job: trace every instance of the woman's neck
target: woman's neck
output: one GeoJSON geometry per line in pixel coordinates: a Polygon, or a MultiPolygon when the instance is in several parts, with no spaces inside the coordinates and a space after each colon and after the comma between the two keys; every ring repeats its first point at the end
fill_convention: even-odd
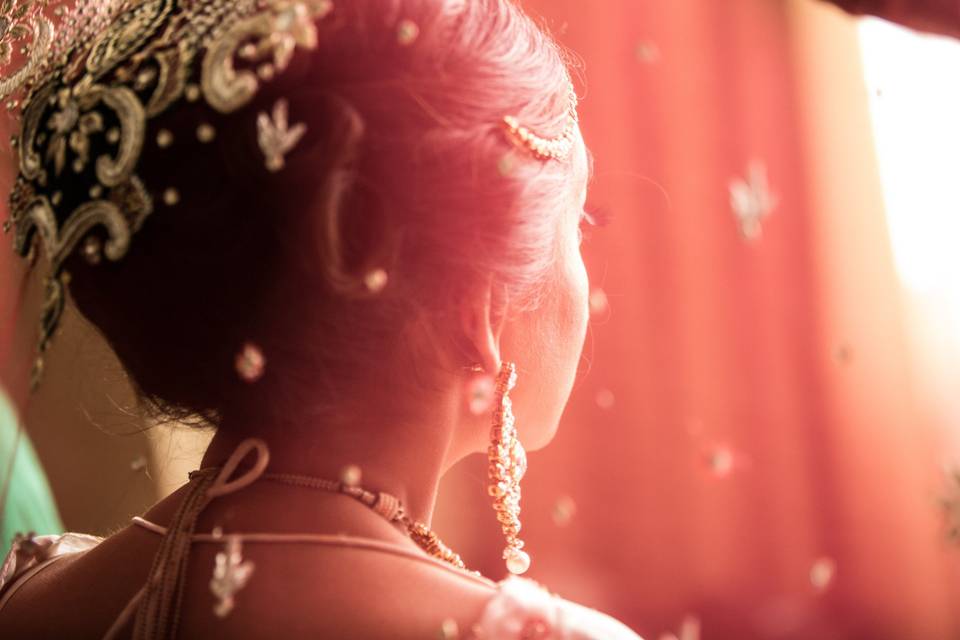
{"type": "MultiPolygon", "coordinates": [[[[266,442],[271,454],[267,472],[288,473],[337,480],[341,479],[345,468],[353,466],[360,470],[359,486],[374,492],[380,491],[394,495],[401,501],[409,516],[429,526],[431,521],[440,478],[444,470],[454,432],[452,419],[406,426],[367,423],[313,431],[300,429],[298,433],[268,433],[256,435],[266,442]]],[[[249,431],[227,423],[220,427],[206,450],[201,467],[221,466],[249,431]]]]}

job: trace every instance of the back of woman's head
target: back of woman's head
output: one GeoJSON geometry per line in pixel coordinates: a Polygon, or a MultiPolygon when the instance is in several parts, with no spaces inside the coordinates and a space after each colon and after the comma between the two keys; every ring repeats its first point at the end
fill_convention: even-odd
{"type": "Polygon", "coordinates": [[[184,101],[149,121],[139,173],[153,196],[155,207],[122,260],[91,265],[76,257],[69,266],[75,303],[111,343],[142,396],[159,411],[178,417],[243,415],[275,424],[323,416],[349,402],[403,412],[408,399],[436,388],[443,374],[476,361],[458,331],[457,300],[488,278],[516,312],[534,309],[548,290],[557,258],[557,235],[571,170],[568,162],[545,162],[514,147],[503,131],[503,116],[513,115],[533,130],[555,136],[568,118],[570,80],[561,49],[509,0],[340,0],[330,14],[317,22],[317,48],[296,51],[282,74],[261,69],[262,83],[252,102],[234,113],[220,114],[202,101],[184,101]],[[284,155],[282,171],[266,166],[253,113],[281,132],[284,101],[291,130],[302,124],[306,132],[284,155]],[[235,359],[246,343],[255,345],[266,359],[262,377],[251,385],[235,372],[235,359]]]}

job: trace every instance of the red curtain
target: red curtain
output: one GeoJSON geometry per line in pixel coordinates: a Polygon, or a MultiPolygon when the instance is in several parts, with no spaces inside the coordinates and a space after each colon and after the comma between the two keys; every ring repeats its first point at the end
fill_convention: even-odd
{"type": "MultiPolygon", "coordinates": [[[[703,639],[960,638],[960,549],[950,548],[941,528],[939,441],[913,394],[899,289],[887,237],[852,20],[822,3],[757,0],[613,0],[587,5],[575,0],[529,0],[525,3],[585,64],[581,126],[596,158],[596,178],[589,200],[614,212],[613,226],[596,234],[586,249],[596,311],[578,384],[555,443],[531,457],[523,498],[525,532],[534,563],[530,574],[563,595],[616,614],[648,639],[699,623],[703,639]],[[733,209],[760,215],[759,226],[740,223],[733,209]]],[[[481,500],[484,466],[474,459],[453,472],[442,493],[436,528],[492,575],[503,571],[493,543],[499,533],[481,500]]]]}

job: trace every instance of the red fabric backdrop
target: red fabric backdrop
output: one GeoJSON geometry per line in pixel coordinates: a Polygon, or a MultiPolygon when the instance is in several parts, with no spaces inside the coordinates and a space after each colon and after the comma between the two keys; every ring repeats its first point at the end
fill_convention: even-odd
{"type": "MultiPolygon", "coordinates": [[[[587,5],[575,0],[528,0],[525,4],[584,60],[586,81],[581,111],[585,137],[596,157],[597,178],[589,200],[614,212],[614,224],[588,242],[586,252],[599,306],[585,352],[582,374],[555,443],[531,457],[522,501],[533,575],[560,593],[614,613],[648,638],[679,629],[685,615],[698,618],[703,639],[960,638],[960,552],[944,543],[936,497],[941,479],[936,437],[911,394],[898,285],[886,232],[870,137],[866,99],[850,19],[819,3],[754,0],[611,0],[587,5]],[[745,238],[731,209],[730,181],[745,180],[756,161],[764,165],[774,206],[756,239],[745,238]],[[832,83],[849,90],[850,102],[826,92],[832,83]],[[835,54],[826,52],[832,37],[844,41],[835,54]]],[[[483,465],[472,460],[453,473],[443,492],[437,527],[467,557],[497,575],[497,530],[481,499],[483,465]]]]}

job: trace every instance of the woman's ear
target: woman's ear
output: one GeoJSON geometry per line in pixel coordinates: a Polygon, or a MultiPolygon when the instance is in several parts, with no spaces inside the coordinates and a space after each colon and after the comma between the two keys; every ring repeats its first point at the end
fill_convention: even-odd
{"type": "Polygon", "coordinates": [[[473,346],[480,363],[484,370],[491,375],[497,375],[501,366],[500,347],[500,338],[506,318],[507,298],[505,289],[501,287],[494,287],[491,276],[484,280],[461,300],[460,312],[463,334],[473,346]]]}

